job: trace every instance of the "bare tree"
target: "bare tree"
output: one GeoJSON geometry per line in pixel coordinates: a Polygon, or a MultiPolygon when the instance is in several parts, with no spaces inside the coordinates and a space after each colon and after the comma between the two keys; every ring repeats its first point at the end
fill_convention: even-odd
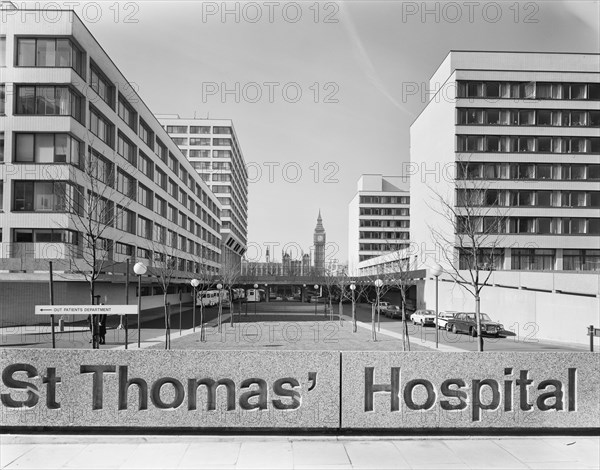
{"type": "MultiPolygon", "coordinates": [[[[482,290],[488,283],[493,271],[503,258],[503,250],[499,249],[502,244],[503,234],[506,230],[507,218],[502,206],[508,201],[503,200],[507,195],[502,192],[489,190],[487,183],[455,179],[456,195],[444,195],[432,190],[437,204],[429,206],[444,219],[444,223],[452,229],[444,231],[438,227],[429,227],[438,250],[447,268],[446,273],[470,294],[474,297],[476,314],[476,330],[471,333],[478,336],[478,350],[483,352],[483,338],[481,332],[480,295],[482,290]]],[[[468,173],[469,162],[465,162],[465,173],[468,173]]]]}
{"type": "MultiPolygon", "coordinates": [[[[81,238],[77,243],[68,245],[70,251],[69,255],[76,272],[82,275],[89,287],[90,304],[94,304],[97,281],[102,274],[114,266],[113,249],[119,232],[114,230],[122,220],[132,200],[132,194],[123,194],[115,189],[116,181],[115,164],[93,150],[81,157],[80,170],[72,169],[74,183],[61,182],[54,184],[55,191],[68,215],[68,223],[63,228],[78,232],[81,238]]],[[[98,348],[98,319],[94,315],[91,320],[93,348],[98,348]]]]}
{"type": "Polygon", "coordinates": [[[165,326],[165,349],[171,349],[170,328],[170,307],[168,303],[168,297],[169,289],[175,277],[178,267],[178,259],[176,256],[176,251],[177,231],[168,230],[169,234],[167,238],[167,228],[154,223],[152,239],[148,244],[153,257],[153,261],[149,272],[156,281],[162,291],[163,297],[164,318],[165,326]]]}
{"type": "Polygon", "coordinates": [[[379,266],[377,274],[366,276],[361,276],[360,281],[356,283],[356,291],[359,299],[362,298],[366,300],[371,306],[371,328],[373,341],[377,340],[377,328],[380,312],[380,305],[381,299],[389,289],[389,287],[385,281],[385,277],[383,273],[383,268],[379,266]],[[377,285],[379,280],[381,281],[381,286],[377,285]]]}
{"type": "Polygon", "coordinates": [[[210,260],[207,254],[209,249],[203,245],[200,245],[200,251],[194,258],[196,266],[194,277],[200,282],[196,290],[196,304],[200,309],[200,341],[205,341],[204,318],[204,302],[205,294],[215,286],[215,275],[210,264],[208,263],[210,260]]]}
{"type": "MultiPolygon", "coordinates": [[[[234,319],[235,311],[233,295],[233,289],[241,274],[241,267],[240,260],[235,256],[226,248],[222,250],[222,260],[220,271],[220,277],[223,283],[223,288],[228,290],[229,296],[230,326],[234,326],[234,319]]],[[[219,328],[221,328],[221,318],[219,318],[219,328]]],[[[241,303],[240,305],[240,314],[241,312],[241,303]]]]}

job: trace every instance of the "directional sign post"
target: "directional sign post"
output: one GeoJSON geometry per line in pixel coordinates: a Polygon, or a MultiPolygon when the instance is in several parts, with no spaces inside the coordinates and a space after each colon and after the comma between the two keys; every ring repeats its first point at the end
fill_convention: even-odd
{"type": "Polygon", "coordinates": [[[137,306],[133,305],[64,305],[60,306],[54,305],[35,306],[35,315],[99,315],[103,314],[108,315],[137,315],[138,313],[137,306]]]}

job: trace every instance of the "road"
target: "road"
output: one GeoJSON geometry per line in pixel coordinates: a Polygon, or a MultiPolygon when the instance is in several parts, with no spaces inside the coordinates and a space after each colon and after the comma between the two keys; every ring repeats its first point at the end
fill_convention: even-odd
{"type": "MultiPolygon", "coordinates": [[[[252,321],[256,310],[258,316],[256,321],[328,321],[330,317],[324,315],[324,306],[306,303],[286,302],[270,302],[266,303],[236,305],[236,313],[241,308],[243,322],[252,321]]],[[[505,335],[498,338],[484,337],[484,351],[561,351],[584,352],[589,350],[583,345],[553,343],[537,339],[535,333],[535,325],[511,325],[505,335]]],[[[50,327],[30,327],[1,328],[0,347],[21,347],[48,348],[52,347],[50,327]]],[[[90,348],[90,334],[84,320],[62,332],[56,331],[56,348],[90,348]]],[[[477,351],[477,339],[465,334],[456,334],[442,330],[438,330],[438,342],[465,351],[477,351]]],[[[424,344],[424,341],[435,342],[436,330],[434,326],[421,326],[408,323],[408,331],[412,344],[424,344]]],[[[141,322],[141,341],[164,334],[164,320],[158,308],[158,316],[141,322]]],[[[119,317],[110,317],[109,321],[105,349],[123,345],[125,338],[124,330],[116,329],[119,317]]],[[[402,334],[402,322],[397,319],[390,319],[380,315],[381,335],[387,330],[397,334],[402,334]]],[[[192,327],[193,312],[190,305],[184,305],[181,311],[181,329],[185,331],[192,327]]],[[[371,320],[370,304],[357,304],[357,320],[369,324],[371,320]]],[[[172,310],[171,329],[173,335],[178,335],[180,328],[179,306],[175,305],[172,310]]],[[[138,332],[136,323],[131,321],[127,340],[135,348],[138,340],[138,332]]],[[[216,307],[204,309],[204,323],[215,321],[218,311],[216,307]]],[[[351,304],[344,304],[344,314],[349,321],[351,317],[351,304]]],[[[338,320],[338,306],[334,305],[333,320],[338,320]]],[[[196,326],[200,326],[200,311],[196,309],[196,326]]],[[[225,307],[224,314],[230,313],[225,307]]]]}

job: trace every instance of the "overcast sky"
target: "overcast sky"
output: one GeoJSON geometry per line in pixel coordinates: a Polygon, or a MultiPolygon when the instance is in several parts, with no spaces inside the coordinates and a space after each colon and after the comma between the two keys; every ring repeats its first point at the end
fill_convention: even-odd
{"type": "Polygon", "coordinates": [[[129,81],[135,82],[142,98],[155,114],[174,113],[184,117],[232,118],[251,177],[249,188],[249,241],[253,246],[278,243],[277,259],[284,244],[296,244],[308,251],[320,207],[328,242],[337,244],[328,247],[328,256],[347,260],[348,204],[355,192],[358,178],[363,173],[399,174],[402,162],[409,160],[409,126],[425,105],[420,94],[405,96],[415,83],[421,88],[451,49],[576,52],[599,52],[599,2],[577,1],[511,2],[472,2],[428,3],[429,13],[423,18],[423,3],[392,1],[227,3],[230,13],[223,17],[223,2],[173,1],[111,2],[82,2],[74,8],[129,81]]]}

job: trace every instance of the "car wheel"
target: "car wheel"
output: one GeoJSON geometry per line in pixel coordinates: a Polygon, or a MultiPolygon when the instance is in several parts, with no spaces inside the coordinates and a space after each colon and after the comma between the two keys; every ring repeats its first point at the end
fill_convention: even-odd
{"type": "Polygon", "coordinates": [[[477,337],[477,330],[475,328],[471,327],[470,329],[470,333],[472,337],[477,337]]]}
{"type": "Polygon", "coordinates": [[[448,324],[445,326],[445,330],[448,332],[452,330],[451,329],[449,325],[448,324]]]}
{"type": "Polygon", "coordinates": [[[454,326],[453,324],[452,328],[452,332],[456,334],[458,334],[458,330],[455,324],[454,326]]]}
{"type": "Polygon", "coordinates": [[[413,319],[412,321],[413,325],[416,325],[417,324],[415,320],[413,319]]]}

